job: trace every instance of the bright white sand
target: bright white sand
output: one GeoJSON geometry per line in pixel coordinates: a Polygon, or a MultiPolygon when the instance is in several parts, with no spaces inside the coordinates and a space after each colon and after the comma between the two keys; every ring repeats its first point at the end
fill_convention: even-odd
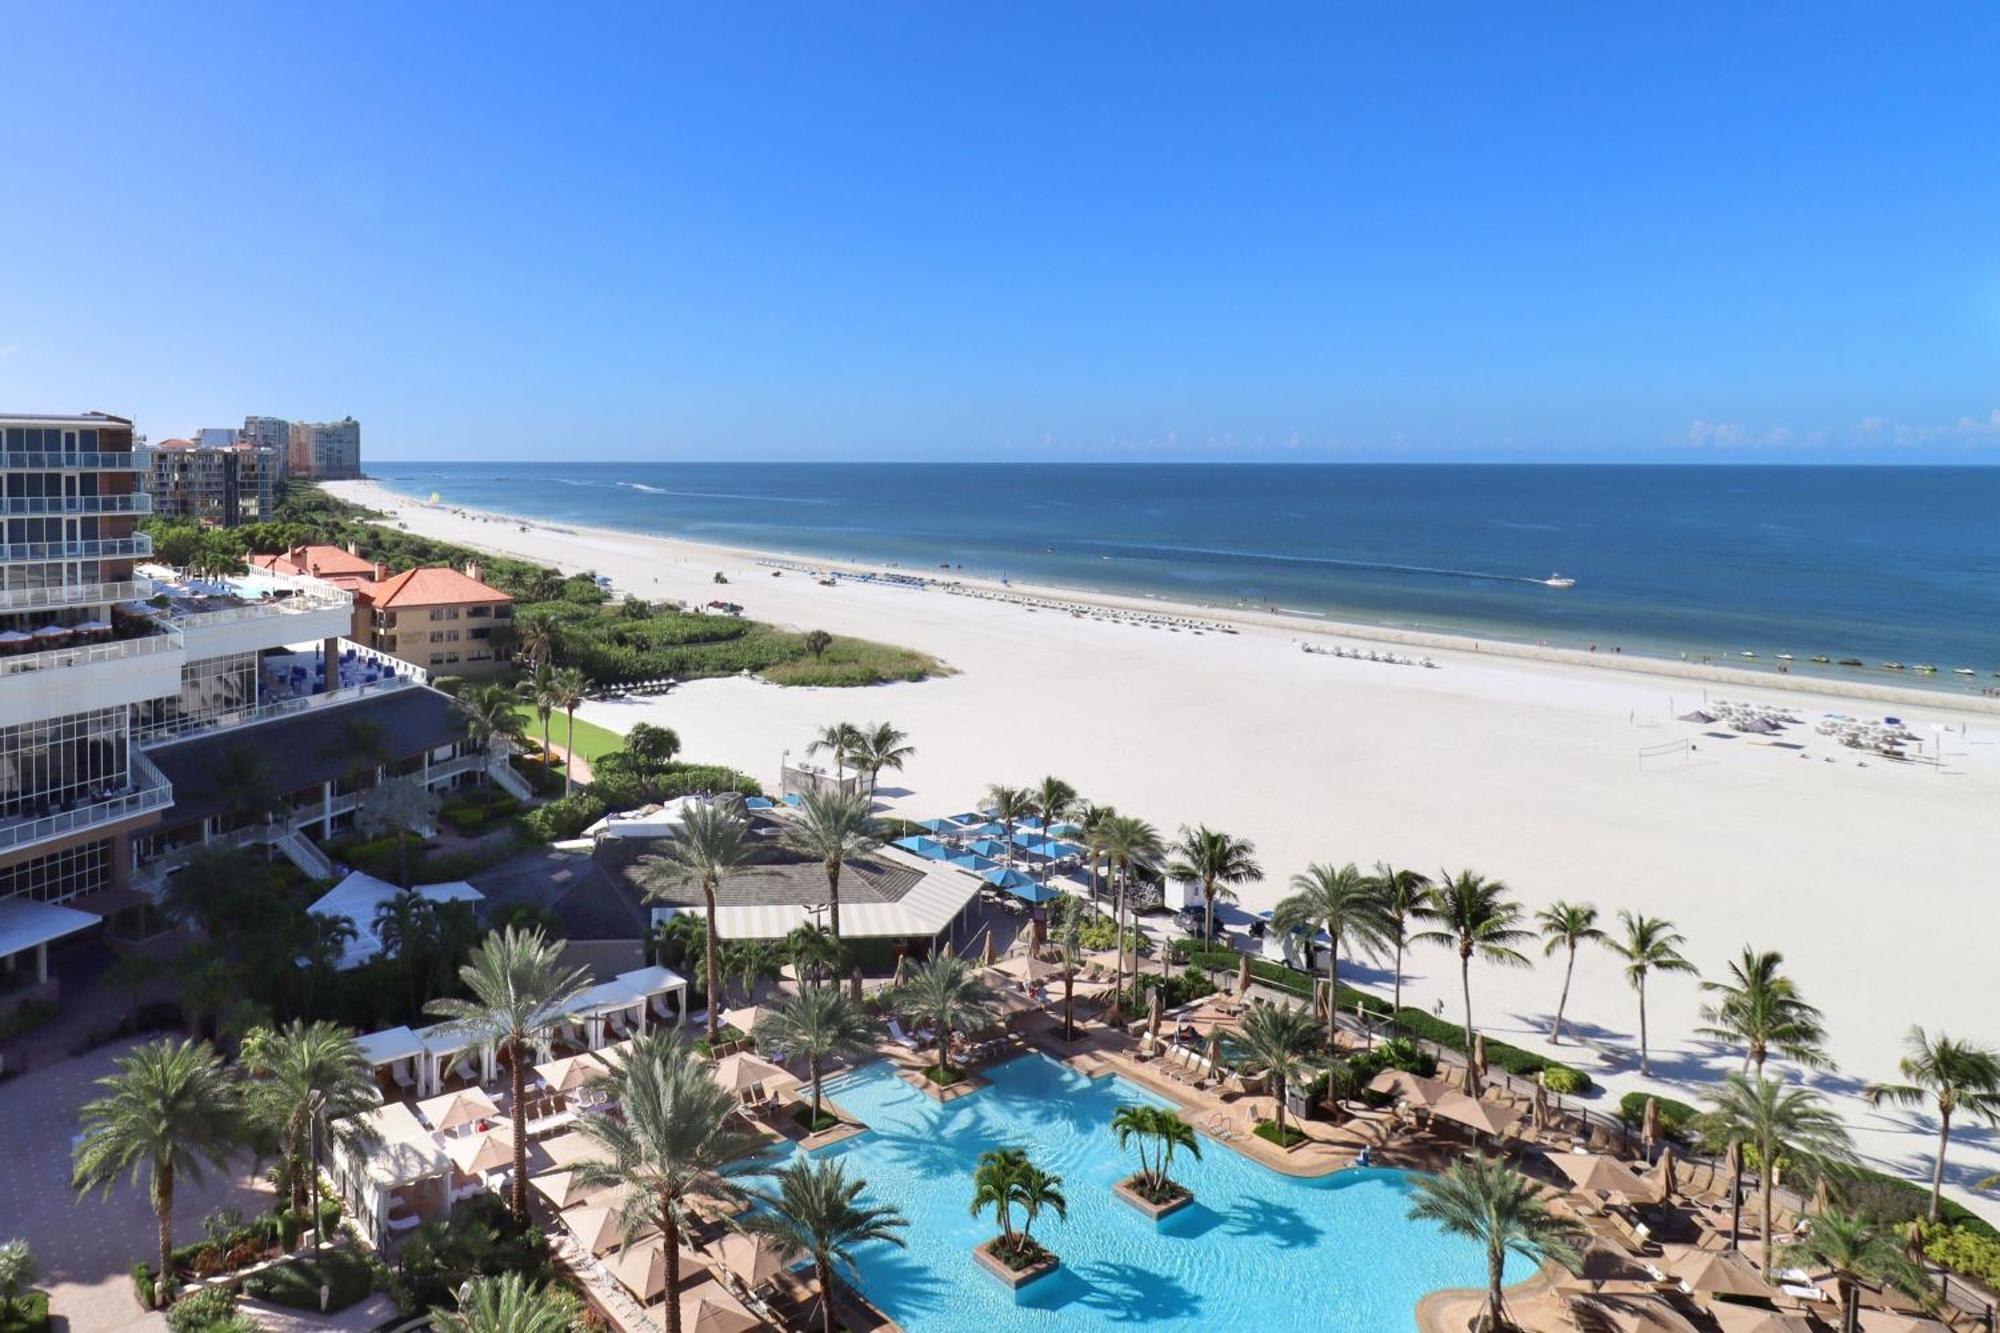
{"type": "MultiPolygon", "coordinates": [[[[1438,671],[1304,654],[1295,640],[1367,646],[1359,637],[1323,638],[1316,627],[1246,624],[1241,635],[1173,633],[949,594],[770,574],[751,554],[652,537],[467,516],[414,504],[365,482],[327,488],[393,514],[413,531],[569,569],[592,569],[642,598],[735,599],[755,618],[901,644],[938,655],[959,674],[863,691],[784,689],[745,679],[696,681],[663,698],[586,706],[585,717],[622,731],[641,719],[674,727],[690,757],[728,763],[766,780],[826,722],[893,720],[918,748],[903,774],[883,776],[884,797],[908,817],[947,814],[972,805],[988,783],[1030,784],[1049,772],[1162,828],[1200,821],[1254,839],[1268,878],[1242,892],[1246,906],[1268,907],[1310,860],[1474,869],[1505,880],[1532,911],[1557,898],[1595,902],[1613,930],[1619,908],[1669,917],[1688,936],[1687,956],[1714,974],[1746,943],[1784,951],[1789,971],[1829,1018],[1839,1073],[1811,1076],[1845,1111],[1867,1156],[1927,1181],[1936,1127],[1929,1114],[1871,1109],[1856,1095],[1865,1081],[1892,1076],[1911,1023],[2000,1043],[2000,990],[1992,962],[2000,911],[2000,718],[1939,701],[1888,706],[1737,683],[1706,683],[1716,696],[1873,717],[1893,711],[1926,737],[1935,721],[1967,729],[1947,742],[1943,770],[1858,757],[1801,726],[1781,739],[1806,742],[1806,758],[1751,737],[1710,741],[1671,717],[1698,704],[1706,682],[1645,671],[1628,658],[1615,670],[1428,648],[1438,671]],[[1640,747],[1693,736],[1696,754],[1641,762],[1640,747]]],[[[1581,955],[1569,1010],[1589,1045],[1561,1049],[1616,1094],[1644,1085],[1637,1075],[1635,998],[1610,953],[1581,955]]],[[[1648,992],[1655,1089],[1697,1103],[1702,1083],[1739,1063],[1693,1036],[1699,999],[1694,978],[1655,977],[1648,992]]],[[[1528,971],[1474,965],[1474,1016],[1483,1029],[1521,1045],[1540,1045],[1561,982],[1559,957],[1528,971]]],[[[1956,1196],[2000,1219],[2000,1206],[1962,1187],[2000,1168],[2000,1134],[1959,1123],[1947,1172],[1956,1196]]],[[[1455,956],[1426,948],[1407,963],[1406,997],[1460,1015],[1455,956]]],[[[1386,968],[1350,977],[1385,984],[1386,968]]]]}

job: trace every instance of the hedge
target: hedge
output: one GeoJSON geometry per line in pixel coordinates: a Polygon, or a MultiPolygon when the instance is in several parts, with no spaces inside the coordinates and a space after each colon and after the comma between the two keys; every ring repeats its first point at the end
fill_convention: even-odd
{"type": "Polygon", "coordinates": [[[366,1260],[349,1250],[328,1250],[309,1257],[302,1256],[264,1270],[243,1280],[244,1293],[271,1303],[315,1313],[319,1312],[319,1292],[322,1284],[331,1288],[327,1312],[342,1310],[367,1297],[375,1287],[375,1273],[366,1260]]]}
{"type": "Polygon", "coordinates": [[[1694,1122],[1700,1114],[1698,1109],[1684,1102],[1639,1091],[1624,1094],[1618,1105],[1617,1116],[1621,1122],[1635,1129],[1643,1125],[1645,1105],[1649,1099],[1657,1101],[1660,1128],[1665,1136],[1685,1142],[1690,1139],[1694,1131],[1694,1122]]]}
{"type": "Polygon", "coordinates": [[[0,1333],[45,1333],[50,1328],[49,1295],[45,1291],[30,1289],[22,1292],[14,1298],[10,1310],[0,1315],[0,1333]]]}

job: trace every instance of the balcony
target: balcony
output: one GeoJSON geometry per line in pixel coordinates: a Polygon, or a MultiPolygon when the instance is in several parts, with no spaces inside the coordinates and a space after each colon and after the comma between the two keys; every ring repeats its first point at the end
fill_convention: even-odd
{"type": "Polygon", "coordinates": [[[29,611],[77,606],[92,606],[139,600],[152,595],[151,582],[133,581],[104,583],[87,583],[55,587],[0,590],[0,613],[29,611]]]}
{"type": "Polygon", "coordinates": [[[97,514],[146,514],[152,512],[151,496],[143,491],[117,495],[34,497],[0,497],[0,513],[12,515],[97,514]]]}
{"type": "Polygon", "coordinates": [[[92,797],[72,798],[71,808],[32,815],[0,816],[0,852],[9,852],[41,842],[58,839],[165,809],[173,804],[173,789],[167,779],[135,746],[128,750],[128,776],[125,786],[115,791],[104,791],[92,797]]]}
{"type": "Polygon", "coordinates": [[[139,637],[82,643],[0,657],[0,728],[92,709],[111,708],[179,694],[187,653],[182,635],[171,626],[158,626],[159,631],[139,637]]]}
{"type": "Polygon", "coordinates": [[[153,550],[152,538],[144,533],[128,537],[94,540],[27,542],[0,544],[0,562],[23,562],[74,559],[82,560],[150,557],[153,550]]]}
{"type": "Polygon", "coordinates": [[[56,470],[145,472],[149,465],[146,456],[138,452],[82,452],[0,451],[0,470],[56,470]]]}
{"type": "Polygon", "coordinates": [[[160,632],[138,637],[62,647],[0,658],[0,679],[32,672],[54,670],[95,663],[120,661],[149,656],[160,653],[184,651],[184,643],[178,630],[167,628],[160,632]]]}

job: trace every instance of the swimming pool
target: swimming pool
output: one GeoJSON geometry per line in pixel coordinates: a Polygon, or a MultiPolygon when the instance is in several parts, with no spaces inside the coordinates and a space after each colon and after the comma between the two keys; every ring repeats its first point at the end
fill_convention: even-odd
{"type": "MultiPolygon", "coordinates": [[[[1120,1103],[1165,1103],[1120,1078],[1089,1079],[1042,1055],[1028,1055],[985,1073],[992,1086],[943,1106],[901,1081],[890,1067],[875,1063],[828,1083],[829,1094],[872,1131],[820,1152],[840,1155],[874,1202],[894,1204],[909,1218],[906,1251],[875,1243],[858,1251],[863,1290],[910,1333],[1121,1328],[1399,1333],[1413,1328],[1417,1299],[1438,1287],[1483,1285],[1485,1260],[1477,1246],[1405,1218],[1413,1179],[1399,1170],[1347,1170],[1315,1181],[1287,1178],[1205,1138],[1203,1161],[1176,1157],[1174,1175],[1196,1191],[1197,1203],[1157,1225],[1112,1196],[1111,1186],[1136,1168],[1135,1152],[1119,1149],[1107,1123],[1120,1103]],[[1063,1259],[1062,1269],[1014,1294],[976,1266],[970,1249],[996,1232],[994,1220],[969,1215],[970,1173],[980,1152],[1002,1144],[1027,1147],[1035,1163],[1064,1177],[1070,1219],[1041,1218],[1035,1230],[1063,1259]]],[[[1512,1261],[1508,1281],[1529,1277],[1533,1266],[1512,1261]]]]}

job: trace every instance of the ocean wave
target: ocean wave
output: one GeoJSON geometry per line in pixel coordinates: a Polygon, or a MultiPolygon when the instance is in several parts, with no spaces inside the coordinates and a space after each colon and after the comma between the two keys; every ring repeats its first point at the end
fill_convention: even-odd
{"type": "Polygon", "coordinates": [[[614,485],[652,494],[689,498],[732,500],[754,503],[788,504],[818,506],[836,505],[841,503],[837,498],[790,496],[771,494],[749,494],[697,491],[658,487],[635,481],[618,481],[614,485]]]}
{"type": "Polygon", "coordinates": [[[1157,554],[1163,556],[1201,556],[1250,562],[1352,569],[1366,571],[1539,584],[1542,580],[1521,575],[1326,557],[1297,555],[1175,544],[1102,541],[1085,541],[1074,544],[1087,548],[1106,548],[1140,554],[1157,554]]]}

